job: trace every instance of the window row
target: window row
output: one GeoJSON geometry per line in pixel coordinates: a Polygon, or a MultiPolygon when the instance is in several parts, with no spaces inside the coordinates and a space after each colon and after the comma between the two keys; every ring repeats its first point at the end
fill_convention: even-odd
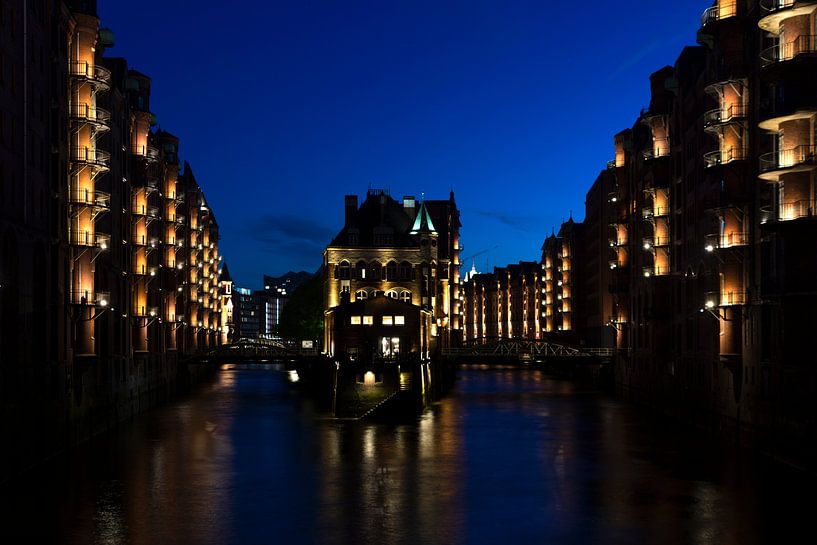
{"type": "Polygon", "coordinates": [[[358,290],[355,294],[356,300],[363,300],[384,295],[393,299],[398,299],[403,302],[411,303],[412,295],[410,291],[406,290],[389,290],[384,292],[379,290],[358,290]]]}
{"type": "MultiPolygon", "coordinates": [[[[381,316],[381,324],[386,326],[397,325],[405,325],[405,316],[399,315],[395,316],[381,316]]],[[[370,326],[374,324],[374,316],[350,316],[350,325],[363,325],[370,326]]]]}
{"type": "MultiPolygon", "coordinates": [[[[395,261],[391,261],[384,266],[379,262],[375,261],[367,263],[364,261],[357,262],[353,268],[349,261],[344,260],[339,263],[335,270],[335,279],[347,280],[352,278],[360,280],[412,280],[416,279],[416,271],[411,263],[404,261],[399,264],[395,261]]],[[[428,270],[428,265],[424,263],[420,266],[423,271],[428,270]]],[[[432,263],[430,267],[434,268],[436,264],[432,263]]]]}

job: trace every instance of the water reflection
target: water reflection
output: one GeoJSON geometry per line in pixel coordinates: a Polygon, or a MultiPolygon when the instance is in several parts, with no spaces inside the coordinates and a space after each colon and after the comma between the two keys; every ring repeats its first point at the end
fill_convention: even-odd
{"type": "Polygon", "coordinates": [[[328,420],[318,406],[299,393],[300,384],[283,368],[223,370],[216,383],[194,397],[144,416],[116,436],[103,438],[50,465],[45,471],[3,489],[0,540],[4,543],[32,542],[77,544],[286,543],[660,543],[780,543],[810,528],[810,494],[814,482],[696,435],[666,431],[666,424],[570,382],[551,380],[534,369],[476,368],[461,370],[456,391],[415,420],[401,424],[328,420]]]}

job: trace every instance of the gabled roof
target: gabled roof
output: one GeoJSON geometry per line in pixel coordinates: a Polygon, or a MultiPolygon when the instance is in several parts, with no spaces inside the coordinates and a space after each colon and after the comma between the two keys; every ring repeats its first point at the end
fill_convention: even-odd
{"type": "Polygon", "coordinates": [[[233,282],[231,281],[233,281],[230,275],[227,264],[226,259],[220,272],[219,273],[219,281],[233,282]]]}

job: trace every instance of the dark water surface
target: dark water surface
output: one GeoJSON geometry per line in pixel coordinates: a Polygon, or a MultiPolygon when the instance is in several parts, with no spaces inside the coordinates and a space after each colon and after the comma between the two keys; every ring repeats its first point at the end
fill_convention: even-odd
{"type": "Polygon", "coordinates": [[[144,415],[118,433],[93,442],[2,491],[0,543],[130,544],[307,543],[333,544],[584,543],[693,543],[732,544],[813,542],[815,513],[814,481],[701,436],[673,431],[671,426],[618,401],[566,381],[552,380],[533,370],[471,367],[460,371],[455,391],[412,424],[393,425],[329,420],[314,413],[311,403],[298,394],[286,373],[270,369],[221,371],[216,383],[188,399],[144,415]]]}

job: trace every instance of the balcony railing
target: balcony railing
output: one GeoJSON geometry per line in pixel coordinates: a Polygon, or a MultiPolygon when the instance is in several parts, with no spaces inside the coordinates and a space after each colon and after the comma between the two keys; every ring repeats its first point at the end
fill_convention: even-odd
{"type": "Polygon", "coordinates": [[[790,8],[794,5],[796,0],[760,0],[760,7],[764,10],[771,13],[782,10],[790,8]]]}
{"type": "Polygon", "coordinates": [[[90,306],[107,307],[110,303],[110,293],[102,291],[80,290],[71,290],[70,295],[70,302],[77,305],[90,306]]]}
{"type": "Polygon", "coordinates": [[[704,154],[704,159],[706,168],[711,168],[716,166],[728,164],[734,161],[745,160],[748,156],[748,150],[744,148],[735,147],[731,147],[724,150],[718,150],[704,154]]]}
{"type": "Polygon", "coordinates": [[[810,199],[805,200],[785,201],[779,204],[777,217],[779,221],[787,221],[805,218],[817,217],[817,201],[810,199]]]}
{"type": "Polygon", "coordinates": [[[716,249],[723,248],[740,247],[748,245],[748,233],[740,232],[731,232],[722,234],[718,233],[710,234],[705,236],[705,249],[710,252],[716,249]]]}
{"type": "Polygon", "coordinates": [[[705,305],[704,303],[705,308],[710,309],[716,306],[724,307],[726,306],[745,305],[747,299],[745,291],[722,291],[720,292],[709,292],[706,294],[705,305]]]}
{"type": "Polygon", "coordinates": [[[654,140],[651,148],[643,151],[643,156],[645,160],[650,160],[665,157],[669,157],[670,151],[669,138],[659,138],[654,140]]]}
{"type": "Polygon", "coordinates": [[[107,170],[110,159],[110,154],[100,149],[83,146],[71,147],[71,160],[74,162],[87,164],[97,168],[107,170]]]}
{"type": "Polygon", "coordinates": [[[789,61],[803,54],[813,54],[817,53],[817,36],[813,35],[802,35],[791,42],[784,42],[766,49],[762,51],[760,55],[762,67],[767,67],[779,63],[789,61]]]}
{"type": "Polygon", "coordinates": [[[134,145],[131,150],[134,155],[138,156],[143,158],[149,162],[155,162],[159,160],[159,150],[152,146],[148,145],[144,145],[140,146],[134,145]]]}
{"type": "Polygon", "coordinates": [[[746,118],[747,114],[747,107],[743,104],[732,104],[725,108],[716,108],[705,113],[704,118],[704,124],[705,128],[713,127],[746,118]]]}
{"type": "Polygon", "coordinates": [[[70,230],[70,243],[76,246],[95,247],[104,250],[109,249],[111,236],[103,233],[91,233],[90,231],[82,230],[70,230]]]}
{"type": "Polygon", "coordinates": [[[148,246],[148,236],[144,234],[134,234],[132,237],[132,244],[136,246],[148,246]]]}
{"type": "Polygon", "coordinates": [[[701,26],[705,27],[710,24],[737,15],[737,6],[735,2],[727,4],[716,5],[706,9],[703,13],[701,19],[701,26]]]}
{"type": "Polygon", "coordinates": [[[96,126],[97,130],[102,129],[108,130],[111,116],[110,111],[84,103],[71,104],[71,117],[76,120],[79,120],[86,123],[90,123],[96,126]]]}
{"type": "Polygon", "coordinates": [[[767,172],[786,169],[800,165],[810,164],[814,164],[817,150],[817,146],[813,145],[802,145],[792,148],[764,154],[760,156],[760,168],[761,172],[767,172]]]}
{"type": "Polygon", "coordinates": [[[98,87],[108,89],[111,79],[111,72],[107,69],[97,64],[91,65],[87,62],[83,61],[72,61],[69,65],[70,76],[81,78],[89,81],[93,83],[98,87]]]}
{"type": "Polygon", "coordinates": [[[100,191],[85,189],[74,189],[69,192],[70,203],[75,205],[90,206],[101,209],[108,209],[110,206],[110,193],[100,191]]]}

